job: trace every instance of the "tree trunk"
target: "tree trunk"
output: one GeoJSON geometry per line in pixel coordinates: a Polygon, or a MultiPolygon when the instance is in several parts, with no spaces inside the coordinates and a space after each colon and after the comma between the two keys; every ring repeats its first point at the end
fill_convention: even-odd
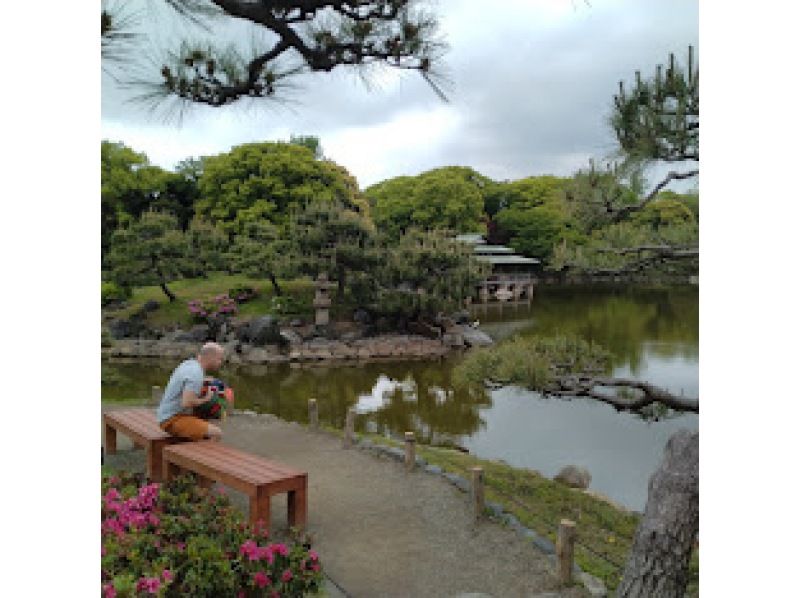
{"type": "Polygon", "coordinates": [[[282,290],[279,285],[273,273],[269,272],[268,276],[275,292],[275,295],[280,296],[283,294],[282,290]]]}
{"type": "Polygon", "coordinates": [[[165,294],[166,294],[169,299],[170,303],[171,302],[175,301],[176,297],[168,288],[165,281],[162,280],[160,283],[160,287],[165,294]]]}
{"type": "Polygon", "coordinates": [[[699,514],[698,500],[699,492],[698,458],[699,454],[699,433],[680,430],[670,438],[665,449],[664,458],[659,468],[650,479],[647,505],[634,539],[634,543],[625,568],[622,581],[617,590],[617,598],[671,598],[684,596],[686,590],[691,552],[698,532],[699,514]]]}

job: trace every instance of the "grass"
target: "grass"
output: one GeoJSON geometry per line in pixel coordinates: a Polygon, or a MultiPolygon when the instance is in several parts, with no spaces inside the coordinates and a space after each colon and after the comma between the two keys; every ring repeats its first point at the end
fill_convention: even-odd
{"type": "MultiPolygon", "coordinates": [[[[439,466],[444,471],[457,474],[470,481],[472,467],[479,466],[484,469],[485,499],[503,505],[506,512],[511,513],[524,525],[555,543],[557,524],[564,518],[575,521],[577,532],[575,559],[583,570],[603,580],[612,593],[619,583],[641,515],[623,511],[600,499],[566,487],[530,470],[515,468],[502,462],[480,459],[456,450],[427,446],[417,444],[416,453],[430,464],[439,466]]],[[[695,549],[690,566],[690,580],[687,596],[698,596],[699,558],[695,549]]],[[[374,434],[358,434],[376,443],[401,448],[402,443],[374,434]]],[[[320,425],[326,432],[342,435],[340,430],[320,425]]]]}
{"type": "MultiPolygon", "coordinates": [[[[170,302],[159,286],[137,287],[125,307],[117,312],[120,317],[128,317],[138,310],[148,301],[154,300],[159,303],[159,309],[148,314],[147,322],[153,326],[163,326],[175,324],[181,327],[190,327],[194,322],[188,310],[189,300],[207,298],[228,292],[235,285],[249,285],[256,289],[260,295],[239,306],[238,316],[248,318],[272,313],[272,299],[275,295],[272,285],[268,280],[254,279],[241,275],[211,274],[207,279],[185,279],[172,282],[167,286],[176,296],[176,301],[170,302]]],[[[289,315],[307,316],[312,313],[310,305],[314,292],[313,280],[308,279],[278,280],[284,294],[289,295],[308,308],[289,315]]]]}

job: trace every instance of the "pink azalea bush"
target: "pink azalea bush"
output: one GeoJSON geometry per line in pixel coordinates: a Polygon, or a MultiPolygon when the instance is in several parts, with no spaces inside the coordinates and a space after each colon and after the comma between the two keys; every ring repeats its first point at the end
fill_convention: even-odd
{"type": "Polygon", "coordinates": [[[267,542],[268,535],[261,525],[249,526],[223,493],[208,491],[199,487],[190,476],[183,476],[164,484],[142,484],[140,475],[122,474],[115,476],[104,476],[102,486],[101,549],[101,595],[105,598],[204,596],[235,596],[243,598],[297,596],[318,593],[322,580],[322,572],[318,554],[311,549],[307,538],[294,537],[291,544],[267,542]]]}
{"type": "Polygon", "coordinates": [[[203,322],[222,316],[231,316],[237,312],[237,305],[235,300],[227,294],[221,294],[211,298],[199,299],[195,299],[188,302],[188,310],[195,320],[203,322]]]}

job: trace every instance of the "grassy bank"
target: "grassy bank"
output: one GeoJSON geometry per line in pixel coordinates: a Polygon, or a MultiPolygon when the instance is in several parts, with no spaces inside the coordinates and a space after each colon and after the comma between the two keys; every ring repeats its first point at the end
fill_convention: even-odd
{"type": "MultiPolygon", "coordinates": [[[[276,295],[272,284],[267,280],[249,278],[245,276],[216,273],[205,279],[187,279],[171,282],[167,287],[176,295],[176,300],[170,302],[159,286],[137,287],[124,307],[113,312],[119,317],[128,317],[140,309],[147,301],[156,301],[159,305],[158,309],[148,314],[147,323],[156,327],[175,325],[184,328],[191,326],[194,322],[188,310],[188,302],[195,299],[210,298],[227,292],[232,288],[239,285],[251,286],[258,292],[258,296],[239,306],[238,315],[244,319],[267,314],[310,317],[313,313],[312,303],[314,292],[314,281],[306,278],[277,281],[284,296],[289,299],[290,309],[277,309],[272,300],[276,295]]],[[[335,317],[341,309],[334,305],[333,313],[335,317]]]]}
{"type": "MultiPolygon", "coordinates": [[[[557,526],[560,520],[566,518],[576,522],[577,538],[575,558],[582,569],[603,580],[609,590],[613,591],[620,582],[622,573],[640,518],[639,514],[622,510],[605,501],[555,482],[531,470],[515,468],[502,462],[481,459],[452,449],[418,445],[415,452],[430,464],[439,466],[444,471],[457,474],[470,481],[472,467],[479,466],[484,469],[485,500],[502,504],[505,511],[514,515],[522,524],[555,543],[557,526]]],[[[686,596],[698,596],[699,558],[695,550],[690,568],[690,582],[686,596]]],[[[376,443],[401,448],[401,443],[378,435],[370,434],[357,434],[361,438],[366,438],[376,443]]],[[[341,436],[341,430],[325,427],[327,431],[341,436]]]]}

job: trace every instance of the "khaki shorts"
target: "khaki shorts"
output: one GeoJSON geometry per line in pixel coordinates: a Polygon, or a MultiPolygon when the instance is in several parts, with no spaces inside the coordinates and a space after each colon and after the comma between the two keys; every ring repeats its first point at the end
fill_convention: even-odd
{"type": "Polygon", "coordinates": [[[208,431],[208,423],[203,419],[190,415],[178,414],[161,423],[160,425],[161,429],[174,436],[194,440],[202,440],[206,435],[208,431]]]}

